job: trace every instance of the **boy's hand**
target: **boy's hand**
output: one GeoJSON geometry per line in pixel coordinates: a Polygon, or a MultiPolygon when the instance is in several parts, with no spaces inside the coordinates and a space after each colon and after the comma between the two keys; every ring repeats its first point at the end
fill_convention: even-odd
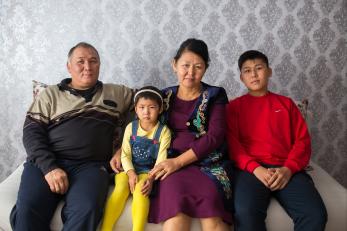
{"type": "Polygon", "coordinates": [[[135,171],[134,170],[130,170],[127,172],[128,178],[128,182],[131,193],[133,193],[135,189],[136,185],[138,181],[138,177],[135,171]]]}
{"type": "Polygon", "coordinates": [[[118,149],[115,153],[110,161],[110,165],[112,169],[115,173],[118,173],[123,170],[121,166],[121,149],[118,149]]]}
{"type": "Polygon", "coordinates": [[[271,178],[268,182],[270,190],[274,191],[283,189],[286,186],[290,179],[292,175],[292,173],[290,169],[286,167],[282,167],[278,168],[272,168],[275,170],[275,174],[273,174],[271,178]]]}
{"type": "Polygon", "coordinates": [[[149,196],[150,192],[151,192],[154,180],[154,179],[150,177],[151,178],[149,178],[145,180],[143,185],[141,189],[142,194],[145,196],[149,196]]]}
{"type": "Polygon", "coordinates": [[[269,188],[269,181],[275,173],[275,170],[265,168],[261,166],[260,166],[255,169],[254,169],[253,173],[265,186],[269,188]]]}

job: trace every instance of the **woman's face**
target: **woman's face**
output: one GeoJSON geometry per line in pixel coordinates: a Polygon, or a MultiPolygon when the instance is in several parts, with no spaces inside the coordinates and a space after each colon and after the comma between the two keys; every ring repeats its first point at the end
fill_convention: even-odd
{"type": "Polygon", "coordinates": [[[191,88],[200,87],[201,81],[204,74],[206,70],[206,66],[204,60],[198,55],[190,51],[185,51],[177,61],[174,60],[172,64],[173,69],[177,76],[179,83],[179,85],[187,88],[191,88]]]}

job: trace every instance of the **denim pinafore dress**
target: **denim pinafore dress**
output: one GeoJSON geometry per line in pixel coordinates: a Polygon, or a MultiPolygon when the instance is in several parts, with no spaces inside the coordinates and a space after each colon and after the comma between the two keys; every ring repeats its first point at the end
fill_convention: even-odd
{"type": "Polygon", "coordinates": [[[159,147],[160,143],[159,142],[160,135],[163,128],[163,124],[159,122],[159,125],[154,135],[153,140],[145,137],[137,136],[137,132],[139,124],[139,120],[134,120],[132,123],[132,134],[130,138],[130,143],[132,150],[132,159],[133,165],[137,174],[146,173],[152,169],[155,164],[158,155],[159,147]]]}

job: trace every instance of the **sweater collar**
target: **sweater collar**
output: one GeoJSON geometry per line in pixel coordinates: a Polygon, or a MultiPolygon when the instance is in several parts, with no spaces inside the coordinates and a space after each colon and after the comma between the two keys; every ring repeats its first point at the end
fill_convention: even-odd
{"type": "Polygon", "coordinates": [[[80,90],[72,88],[69,86],[69,82],[70,84],[72,80],[71,78],[65,78],[67,79],[63,79],[58,85],[59,90],[63,91],[67,91],[71,94],[75,95],[76,96],[80,96],[84,98],[86,102],[90,102],[95,94],[99,89],[102,89],[103,84],[102,82],[98,80],[96,84],[92,87],[88,89],[84,90],[80,90]]]}

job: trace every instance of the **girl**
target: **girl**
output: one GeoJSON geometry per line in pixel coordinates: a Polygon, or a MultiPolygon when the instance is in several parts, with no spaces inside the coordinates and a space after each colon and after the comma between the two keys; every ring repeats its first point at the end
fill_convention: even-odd
{"type": "Polygon", "coordinates": [[[134,96],[135,111],[138,119],[135,120],[127,125],[123,139],[121,157],[121,162],[125,172],[118,173],[115,177],[115,188],[106,205],[104,218],[101,230],[104,231],[112,230],[124,207],[130,192],[133,194],[132,215],[133,221],[133,231],[143,231],[146,223],[149,209],[149,200],[148,196],[151,191],[154,177],[148,176],[148,172],[152,169],[154,165],[166,159],[167,157],[167,150],[170,144],[171,136],[169,129],[164,125],[158,121],[158,117],[163,110],[163,98],[160,91],[154,87],[148,86],[140,89],[134,96]]]}

